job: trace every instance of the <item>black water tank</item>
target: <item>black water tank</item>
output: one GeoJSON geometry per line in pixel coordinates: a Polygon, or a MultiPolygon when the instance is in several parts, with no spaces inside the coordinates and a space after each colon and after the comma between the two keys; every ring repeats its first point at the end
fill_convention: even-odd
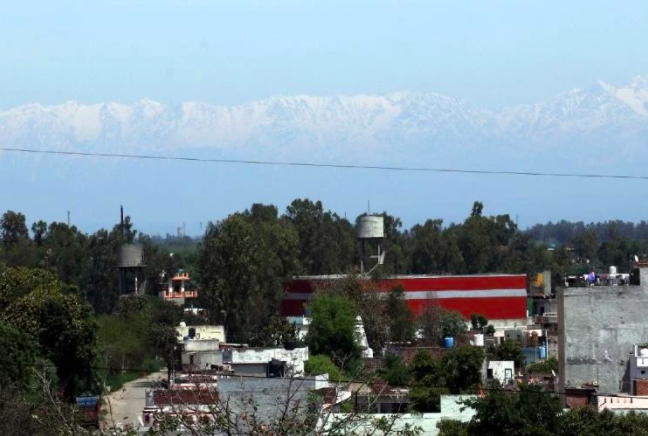
{"type": "Polygon", "coordinates": [[[284,348],[287,350],[294,350],[297,346],[297,341],[293,339],[289,339],[284,342],[284,348]]]}
{"type": "Polygon", "coordinates": [[[192,327],[188,329],[188,335],[190,339],[194,339],[194,338],[196,334],[196,329],[193,327],[192,327]]]}

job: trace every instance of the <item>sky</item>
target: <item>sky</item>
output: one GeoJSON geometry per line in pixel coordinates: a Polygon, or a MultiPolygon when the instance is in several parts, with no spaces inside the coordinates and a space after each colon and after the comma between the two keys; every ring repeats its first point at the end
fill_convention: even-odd
{"type": "MultiPolygon", "coordinates": [[[[280,95],[382,94],[400,90],[429,91],[461,98],[480,107],[493,109],[547,99],[556,94],[601,80],[622,85],[635,75],[648,74],[648,1],[531,2],[509,1],[260,1],[232,0],[140,1],[136,0],[52,1],[22,1],[4,3],[0,17],[0,111],[27,103],[58,104],[72,99],[86,103],[109,101],[133,102],[145,97],[168,104],[196,101],[233,105],[280,95]]],[[[277,203],[281,210],[295,197],[321,198],[334,211],[354,217],[365,210],[366,201],[371,199],[374,210],[387,210],[403,217],[407,225],[438,216],[458,222],[468,214],[473,200],[485,200],[487,213],[510,213],[517,216],[522,226],[552,219],[641,219],[641,214],[593,203],[586,213],[578,213],[574,205],[579,189],[597,189],[596,183],[575,182],[567,193],[559,181],[544,182],[502,197],[516,179],[411,175],[292,171],[233,167],[197,171],[188,167],[146,167],[146,179],[132,187],[76,175],[74,170],[45,174],[0,164],[0,182],[13,190],[0,189],[0,209],[25,210],[30,221],[42,218],[64,220],[68,209],[72,209],[73,221],[89,232],[115,222],[121,202],[147,232],[172,233],[185,220],[191,233],[199,233],[201,221],[220,219],[257,201],[277,203]],[[186,175],[181,186],[164,185],[159,173],[178,170],[186,175]],[[534,196],[538,192],[554,196],[550,212],[539,211],[534,196]],[[440,186],[452,186],[462,198],[436,195],[440,186]],[[379,183],[400,187],[381,192],[375,188],[379,183]],[[233,180],[242,186],[236,193],[231,190],[233,180]],[[179,200],[173,204],[162,204],[168,197],[179,200]],[[299,183],[310,176],[310,184],[299,183]]],[[[119,174],[143,170],[128,163],[114,164],[112,178],[119,179],[119,174]]],[[[65,169],[62,161],[53,158],[48,164],[65,169]]]]}
{"type": "Polygon", "coordinates": [[[400,90],[431,91],[458,97],[481,106],[496,108],[513,104],[534,102],[599,79],[622,84],[635,75],[648,73],[648,58],[644,53],[648,42],[648,3],[642,1],[534,2],[504,1],[285,1],[141,0],[51,1],[24,1],[3,4],[0,24],[0,109],[33,102],[53,104],[75,99],[82,102],[113,101],[132,102],[144,97],[167,103],[195,100],[223,104],[237,104],[278,95],[383,93],[400,90]]]}

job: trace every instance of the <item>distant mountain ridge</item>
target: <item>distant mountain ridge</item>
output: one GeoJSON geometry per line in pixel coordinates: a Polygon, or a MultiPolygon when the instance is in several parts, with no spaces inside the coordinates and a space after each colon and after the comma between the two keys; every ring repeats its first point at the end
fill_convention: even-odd
{"type": "Polygon", "coordinates": [[[57,105],[28,104],[0,112],[0,145],[69,150],[131,152],[156,151],[170,154],[184,148],[213,150],[240,155],[303,156],[324,156],[333,159],[349,155],[372,154],[378,161],[407,151],[422,156],[453,151],[483,149],[494,153],[559,151],[566,158],[582,157],[586,161],[589,153],[624,156],[648,153],[648,76],[638,76],[624,86],[617,87],[600,81],[584,89],[575,89],[543,102],[510,107],[497,111],[485,110],[462,100],[433,93],[400,92],[383,95],[330,96],[326,97],[302,95],[272,98],[234,106],[223,106],[206,103],[186,102],[176,106],[169,106],[147,99],[128,104],[111,102],[107,103],[83,104],[73,101],[57,105]]]}

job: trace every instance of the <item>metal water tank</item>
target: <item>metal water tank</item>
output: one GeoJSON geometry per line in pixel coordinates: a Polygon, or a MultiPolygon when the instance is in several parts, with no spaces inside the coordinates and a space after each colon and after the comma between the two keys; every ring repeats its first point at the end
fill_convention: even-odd
{"type": "Polygon", "coordinates": [[[609,269],[609,275],[611,276],[615,276],[617,273],[617,267],[615,266],[610,266],[609,269]]]}
{"type": "Polygon", "coordinates": [[[384,238],[384,218],[381,216],[366,215],[359,218],[358,226],[357,231],[357,239],[379,239],[384,238]]]}
{"type": "Polygon", "coordinates": [[[118,256],[118,267],[122,268],[135,267],[139,267],[144,266],[143,261],[143,246],[140,244],[125,244],[119,247],[118,256]]]}

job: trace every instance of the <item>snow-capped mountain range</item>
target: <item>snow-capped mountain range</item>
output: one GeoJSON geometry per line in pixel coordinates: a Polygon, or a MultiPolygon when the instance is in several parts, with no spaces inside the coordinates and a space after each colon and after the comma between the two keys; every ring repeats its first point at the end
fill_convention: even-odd
{"type": "Polygon", "coordinates": [[[183,149],[207,149],[223,154],[284,157],[289,156],[338,158],[351,155],[390,156],[409,153],[418,156],[477,149],[496,154],[525,152],[535,154],[556,150],[566,157],[603,153],[624,156],[648,152],[648,76],[641,76],[620,87],[600,82],[584,89],[575,89],[547,101],[511,107],[496,111],[486,110],[458,99],[432,93],[400,92],[383,95],[332,96],[328,97],[302,95],[272,98],[230,107],[198,102],[186,102],[177,106],[169,106],[147,99],[128,104],[111,102],[107,103],[85,104],[72,101],[57,105],[29,104],[0,111],[0,146],[92,151],[182,153],[183,149]]]}

